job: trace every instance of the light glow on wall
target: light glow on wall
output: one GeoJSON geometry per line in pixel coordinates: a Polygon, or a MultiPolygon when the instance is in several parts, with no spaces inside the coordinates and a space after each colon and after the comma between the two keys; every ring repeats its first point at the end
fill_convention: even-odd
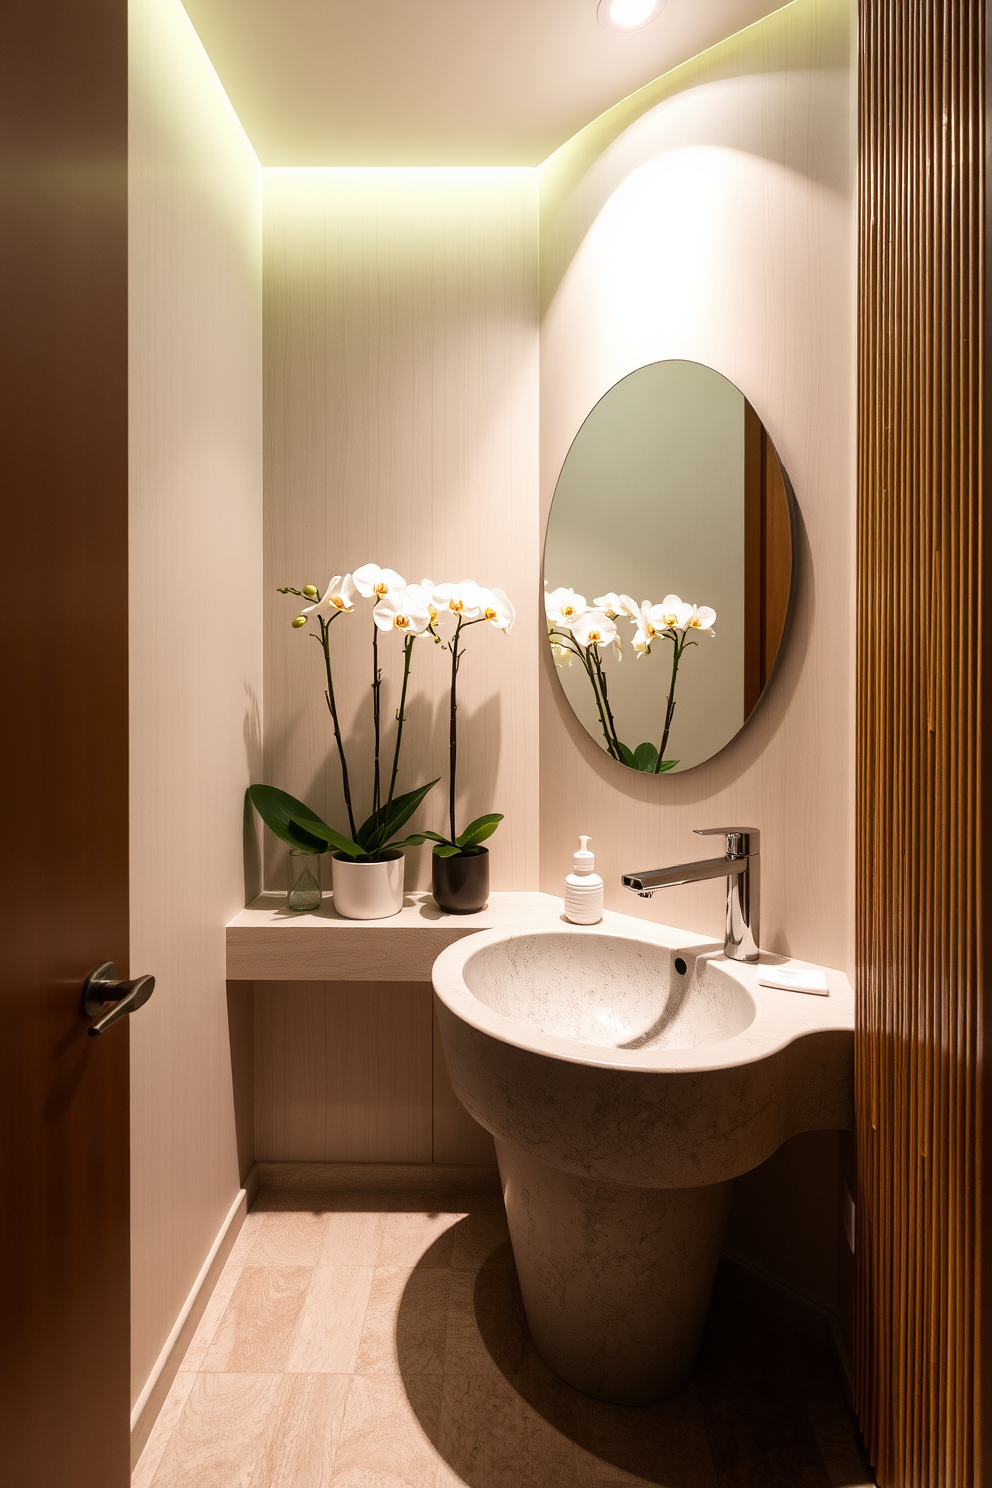
{"type": "Polygon", "coordinates": [[[601,24],[610,30],[625,31],[640,29],[656,19],[664,7],[666,0],[600,0],[598,15],[601,24]]]}

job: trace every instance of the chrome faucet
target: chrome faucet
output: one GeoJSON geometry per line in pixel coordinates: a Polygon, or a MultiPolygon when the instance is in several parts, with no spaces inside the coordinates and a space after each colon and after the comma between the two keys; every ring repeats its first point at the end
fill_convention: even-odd
{"type": "Polygon", "coordinates": [[[757,828],[717,828],[711,829],[695,829],[697,836],[722,835],[726,837],[726,853],[724,857],[691,862],[670,867],[622,875],[623,886],[649,899],[658,889],[724,876],[727,881],[726,929],[724,950],[727,957],[735,960],[753,962],[759,959],[760,834],[757,828]]]}

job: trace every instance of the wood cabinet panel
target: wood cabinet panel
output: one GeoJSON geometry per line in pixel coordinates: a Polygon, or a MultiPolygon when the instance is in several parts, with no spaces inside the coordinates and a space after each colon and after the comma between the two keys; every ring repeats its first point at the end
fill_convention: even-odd
{"type": "Polygon", "coordinates": [[[433,1146],[432,1085],[432,990],[427,983],[255,982],[255,1149],[258,1160],[431,1162],[433,1146]]]}

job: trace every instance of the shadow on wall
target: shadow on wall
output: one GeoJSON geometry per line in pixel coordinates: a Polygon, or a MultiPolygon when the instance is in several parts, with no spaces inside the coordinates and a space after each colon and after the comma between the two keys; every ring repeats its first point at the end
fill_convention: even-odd
{"type": "MultiPolygon", "coordinates": [[[[450,1232],[427,1251],[407,1282],[396,1325],[397,1358],[407,1395],[426,1435],[468,1488],[492,1488],[509,1483],[553,1485],[612,1481],[611,1467],[622,1480],[675,1488],[801,1488],[872,1483],[829,1356],[822,1346],[769,1321],[743,1272],[725,1263],[717,1283],[701,1357],[692,1381],[680,1394],[654,1407],[621,1407],[596,1401],[570,1388],[546,1367],[529,1340],[509,1241],[492,1248],[477,1268],[451,1270],[441,1398],[436,1388],[437,1355],[424,1343],[432,1321],[424,1310],[451,1247],[450,1232]]],[[[486,1229],[485,1216],[471,1212],[456,1228],[455,1250],[469,1255],[479,1247],[467,1232],[486,1229]]]]}

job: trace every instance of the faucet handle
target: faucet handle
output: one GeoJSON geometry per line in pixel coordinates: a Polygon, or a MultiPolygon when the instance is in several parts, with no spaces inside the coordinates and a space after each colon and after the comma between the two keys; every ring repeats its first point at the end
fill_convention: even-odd
{"type": "Polygon", "coordinates": [[[760,850],[760,832],[758,828],[744,827],[726,827],[722,828],[694,829],[694,835],[723,835],[726,839],[726,853],[728,857],[735,858],[747,856],[756,856],[760,850]]]}

